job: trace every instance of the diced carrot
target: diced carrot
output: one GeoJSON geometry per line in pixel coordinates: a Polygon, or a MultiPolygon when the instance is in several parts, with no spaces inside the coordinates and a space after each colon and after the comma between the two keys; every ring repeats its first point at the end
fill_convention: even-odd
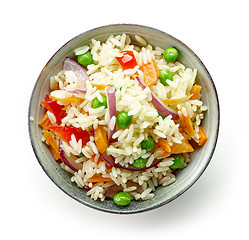
{"type": "Polygon", "coordinates": [[[106,133],[101,125],[98,125],[97,129],[95,131],[94,137],[97,148],[100,153],[101,153],[105,152],[108,146],[108,142],[106,133]]]}
{"type": "Polygon", "coordinates": [[[59,147],[57,142],[52,135],[48,130],[46,130],[43,135],[43,136],[49,144],[54,151],[55,152],[51,152],[57,161],[60,157],[59,151],[59,147]]]}
{"type": "Polygon", "coordinates": [[[79,98],[77,97],[73,95],[73,96],[65,98],[57,98],[53,96],[49,95],[49,98],[53,99],[57,101],[60,101],[64,103],[69,104],[73,103],[77,105],[81,104],[84,100],[85,99],[79,98]]]}
{"type": "Polygon", "coordinates": [[[58,152],[53,148],[50,146],[50,150],[53,156],[56,161],[60,159],[61,157],[59,153],[60,152],[58,152]]]}
{"type": "Polygon", "coordinates": [[[198,97],[202,87],[199,85],[195,84],[192,88],[190,92],[190,95],[192,95],[190,98],[190,100],[194,100],[198,98],[196,97],[198,97]]]}
{"type": "Polygon", "coordinates": [[[177,154],[184,153],[193,152],[194,150],[193,148],[187,140],[182,140],[182,143],[181,144],[175,143],[171,146],[171,154],[177,154]]]}
{"type": "Polygon", "coordinates": [[[198,144],[201,146],[204,145],[208,138],[203,128],[204,127],[199,126],[199,130],[198,134],[199,136],[199,140],[198,144]]]}
{"type": "Polygon", "coordinates": [[[43,118],[40,122],[39,125],[43,128],[44,128],[50,125],[51,123],[49,118],[48,117],[47,111],[43,118]]]}
{"type": "Polygon", "coordinates": [[[100,90],[104,90],[104,89],[109,87],[109,85],[99,84],[92,84],[93,87],[95,87],[100,90]]]}
{"type": "Polygon", "coordinates": [[[171,151],[171,149],[166,139],[160,138],[158,140],[158,144],[161,148],[162,146],[162,148],[165,152],[170,153],[171,151]]]}
{"type": "Polygon", "coordinates": [[[192,138],[195,134],[195,133],[192,122],[190,118],[189,114],[187,110],[183,105],[181,108],[183,120],[187,128],[189,134],[192,138]]]}
{"type": "Polygon", "coordinates": [[[161,101],[165,104],[175,104],[183,102],[188,100],[189,98],[190,100],[191,95],[188,96],[180,98],[177,98],[165,99],[161,101]]]}
{"type": "Polygon", "coordinates": [[[159,70],[157,65],[154,59],[152,61],[148,63],[143,65],[144,81],[145,84],[149,87],[155,84],[157,81],[159,77],[159,70]]]}
{"type": "Polygon", "coordinates": [[[89,182],[95,182],[93,183],[102,182],[107,182],[111,181],[111,178],[105,178],[100,174],[94,174],[94,175],[86,180],[89,182]]]}

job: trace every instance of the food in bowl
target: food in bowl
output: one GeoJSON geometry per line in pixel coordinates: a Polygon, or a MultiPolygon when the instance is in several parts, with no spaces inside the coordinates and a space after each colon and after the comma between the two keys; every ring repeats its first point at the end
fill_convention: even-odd
{"type": "Polygon", "coordinates": [[[207,108],[201,100],[201,86],[195,83],[197,70],[188,68],[178,61],[178,50],[171,46],[166,49],[151,46],[146,40],[139,36],[135,36],[136,44],[132,42],[128,34],[116,35],[111,35],[104,43],[93,39],[89,46],[82,46],[74,50],[75,57],[65,59],[62,69],[58,74],[50,78],[50,93],[45,96],[42,104],[46,110],[43,118],[39,124],[43,131],[43,141],[48,145],[54,158],[60,165],[64,169],[72,174],[71,181],[76,183],[78,187],[85,189],[92,199],[103,201],[107,198],[112,198],[117,205],[124,206],[128,205],[131,200],[147,200],[153,198],[155,189],[160,185],[165,187],[176,181],[176,171],[186,167],[191,159],[191,153],[205,144],[207,137],[201,123],[207,108]]]}

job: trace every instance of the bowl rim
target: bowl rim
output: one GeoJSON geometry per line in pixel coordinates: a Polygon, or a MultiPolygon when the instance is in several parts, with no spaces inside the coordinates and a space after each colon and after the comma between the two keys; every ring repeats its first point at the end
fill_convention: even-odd
{"type": "Polygon", "coordinates": [[[191,49],[184,43],[182,41],[163,31],[153,27],[139,24],[118,23],[116,24],[112,24],[104,25],[90,29],[77,35],[69,40],[58,49],[50,58],[42,69],[38,76],[32,91],[29,103],[28,110],[28,128],[31,145],[37,160],[43,170],[46,174],[56,186],[69,196],[78,202],[93,209],[108,213],[121,214],[131,214],[140,213],[156,209],[165,205],[177,198],[184,193],[196,183],[196,182],[202,175],[208,166],[212,158],[217,144],[219,132],[220,120],[220,107],[218,94],[213,80],[209,72],[204,64],[201,60],[195,53],[192,49],[191,49]],[[101,29],[113,27],[131,27],[147,29],[147,30],[162,33],[160,34],[166,35],[176,41],[185,48],[192,53],[197,60],[200,64],[207,75],[213,88],[216,101],[217,105],[217,122],[215,136],[211,151],[203,168],[193,180],[184,188],[171,197],[159,203],[153,205],[153,204],[148,207],[131,211],[123,211],[123,208],[117,211],[117,210],[102,208],[96,205],[93,205],[82,200],[76,197],[68,192],[60,186],[46,170],[42,163],[42,161],[39,156],[38,151],[36,148],[31,129],[32,124],[30,119],[31,117],[31,111],[34,94],[39,81],[48,65],[59,52],[66,47],[69,43],[86,34],[93,31],[97,31],[101,29]]]}

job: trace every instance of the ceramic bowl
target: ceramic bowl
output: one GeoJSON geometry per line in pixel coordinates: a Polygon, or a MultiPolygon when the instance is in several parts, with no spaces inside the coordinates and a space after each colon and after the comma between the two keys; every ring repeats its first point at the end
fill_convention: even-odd
{"type": "Polygon", "coordinates": [[[65,44],[55,53],[42,70],[35,84],[32,94],[29,107],[29,120],[31,116],[34,120],[29,122],[29,132],[32,146],[35,154],[42,168],[52,181],[63,191],[74,199],[85,205],[95,209],[107,212],[123,214],[138,213],[154,209],[164,205],[177,198],[192,186],[200,177],[208,165],[212,157],[217,141],[219,125],[219,107],[218,98],[214,83],[208,71],[202,62],[190,48],[177,39],[162,31],[150,27],[128,24],[119,24],[100,27],[83,33],[77,36],[65,44]],[[208,137],[208,140],[204,146],[191,154],[191,161],[187,167],[177,173],[175,182],[167,187],[158,187],[155,192],[155,198],[145,201],[132,201],[127,207],[120,207],[114,204],[113,200],[95,201],[86,195],[86,191],[79,188],[70,179],[70,174],[63,170],[53,158],[47,146],[41,141],[42,135],[41,129],[38,125],[44,114],[44,109],[39,105],[44,99],[45,94],[49,93],[49,77],[58,73],[62,68],[65,57],[72,57],[74,49],[80,46],[89,44],[92,38],[103,41],[111,34],[121,34],[127,32],[134,40],[134,36],[138,34],[147,40],[151,45],[160,47],[164,49],[170,46],[177,48],[179,52],[179,61],[191,68],[195,68],[199,71],[196,80],[202,87],[202,99],[204,104],[208,106],[208,110],[202,123],[208,137]]]}

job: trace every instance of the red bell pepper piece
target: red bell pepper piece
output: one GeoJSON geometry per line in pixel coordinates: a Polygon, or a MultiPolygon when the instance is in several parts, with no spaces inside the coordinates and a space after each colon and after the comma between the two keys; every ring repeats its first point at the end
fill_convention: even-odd
{"type": "Polygon", "coordinates": [[[47,126],[45,129],[51,130],[53,132],[63,141],[70,145],[69,142],[71,141],[71,137],[74,133],[75,139],[76,137],[77,143],[81,138],[82,140],[82,146],[86,145],[86,143],[90,140],[90,136],[88,132],[88,131],[80,129],[82,128],[77,128],[70,126],[57,126],[51,125],[53,126],[47,126]]]}
{"type": "Polygon", "coordinates": [[[66,116],[66,112],[63,110],[63,106],[58,104],[57,101],[54,100],[48,97],[48,94],[46,97],[46,100],[41,103],[47,110],[54,114],[55,118],[56,118],[56,122],[57,124],[61,124],[61,120],[66,116]]]}
{"type": "Polygon", "coordinates": [[[120,52],[124,55],[121,57],[116,57],[117,60],[120,64],[124,70],[129,69],[133,69],[136,65],[137,67],[137,63],[133,52],[128,50],[126,51],[120,52]]]}

